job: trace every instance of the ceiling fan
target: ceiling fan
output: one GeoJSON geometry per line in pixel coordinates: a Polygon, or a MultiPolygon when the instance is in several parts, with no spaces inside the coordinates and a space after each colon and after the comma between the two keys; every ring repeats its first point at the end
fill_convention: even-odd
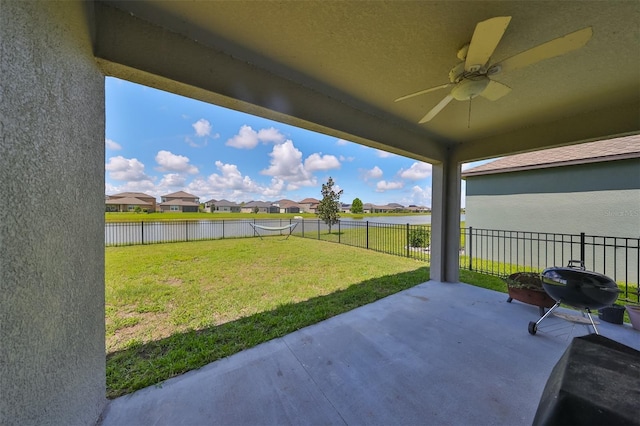
{"type": "Polygon", "coordinates": [[[546,59],[562,55],[585,45],[590,39],[592,35],[592,27],[587,27],[539,45],[497,63],[490,62],[492,56],[511,20],[510,16],[492,18],[479,22],[476,26],[470,43],[465,45],[458,51],[457,56],[462,62],[455,65],[449,72],[449,83],[444,84],[416,92],[397,98],[395,102],[401,101],[441,89],[451,88],[450,93],[446,96],[421,119],[418,123],[425,123],[432,119],[454,99],[461,101],[471,100],[477,96],[481,96],[491,101],[497,100],[509,93],[511,88],[490,78],[501,73],[525,67],[546,59]]]}

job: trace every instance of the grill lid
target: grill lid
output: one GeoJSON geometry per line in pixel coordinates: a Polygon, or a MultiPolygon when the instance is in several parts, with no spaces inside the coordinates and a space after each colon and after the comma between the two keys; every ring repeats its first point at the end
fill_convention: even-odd
{"type": "Polygon", "coordinates": [[[595,272],[585,270],[583,262],[578,261],[570,261],[567,267],[554,267],[545,269],[541,274],[541,281],[546,292],[555,300],[572,306],[581,309],[600,309],[604,307],[612,305],[616,301],[620,291],[614,281],[602,274],[595,272]]]}

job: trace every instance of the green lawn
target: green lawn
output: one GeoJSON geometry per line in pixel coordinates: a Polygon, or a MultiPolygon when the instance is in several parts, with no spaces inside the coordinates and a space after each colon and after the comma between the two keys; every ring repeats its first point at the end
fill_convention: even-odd
{"type": "Polygon", "coordinates": [[[343,245],[298,238],[269,237],[262,240],[254,238],[106,248],[107,395],[114,397],[154,384],[258,344],[426,281],[430,278],[426,263],[406,258],[383,254],[343,245]]]}
{"type": "MultiPolygon", "coordinates": [[[[279,236],[263,238],[249,238],[106,248],[106,309],[107,395],[111,398],[154,384],[264,342],[429,280],[429,270],[426,262],[325,241],[292,237],[286,240],[279,236]]],[[[460,269],[460,281],[500,292],[507,292],[506,284],[498,277],[460,269]]],[[[372,242],[391,238],[383,232],[370,237],[372,242]]],[[[323,232],[322,239],[335,239],[336,235],[323,232]]]]}

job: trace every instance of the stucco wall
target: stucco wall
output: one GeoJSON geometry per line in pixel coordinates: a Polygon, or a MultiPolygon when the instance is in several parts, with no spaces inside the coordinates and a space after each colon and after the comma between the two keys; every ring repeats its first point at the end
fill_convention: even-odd
{"type": "Polygon", "coordinates": [[[640,158],[604,163],[584,165],[473,177],[467,179],[466,212],[466,226],[477,228],[576,234],[582,232],[592,235],[631,237],[640,238],[640,158]]]}
{"type": "Polygon", "coordinates": [[[104,79],[92,55],[90,32],[84,15],[90,5],[79,1],[59,2],[32,2],[0,0],[0,349],[0,425],[86,425],[95,423],[105,404],[104,300],[104,79]]]}

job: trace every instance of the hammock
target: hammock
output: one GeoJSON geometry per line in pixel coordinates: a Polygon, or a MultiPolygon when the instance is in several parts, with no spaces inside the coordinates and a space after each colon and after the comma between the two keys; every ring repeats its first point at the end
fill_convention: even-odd
{"type": "Polygon", "coordinates": [[[276,227],[270,226],[265,226],[252,223],[248,223],[254,228],[254,235],[259,236],[262,240],[262,236],[258,230],[259,229],[263,231],[278,231],[289,230],[288,236],[284,239],[288,239],[292,232],[298,224],[297,222],[291,224],[283,226],[276,227]]]}

